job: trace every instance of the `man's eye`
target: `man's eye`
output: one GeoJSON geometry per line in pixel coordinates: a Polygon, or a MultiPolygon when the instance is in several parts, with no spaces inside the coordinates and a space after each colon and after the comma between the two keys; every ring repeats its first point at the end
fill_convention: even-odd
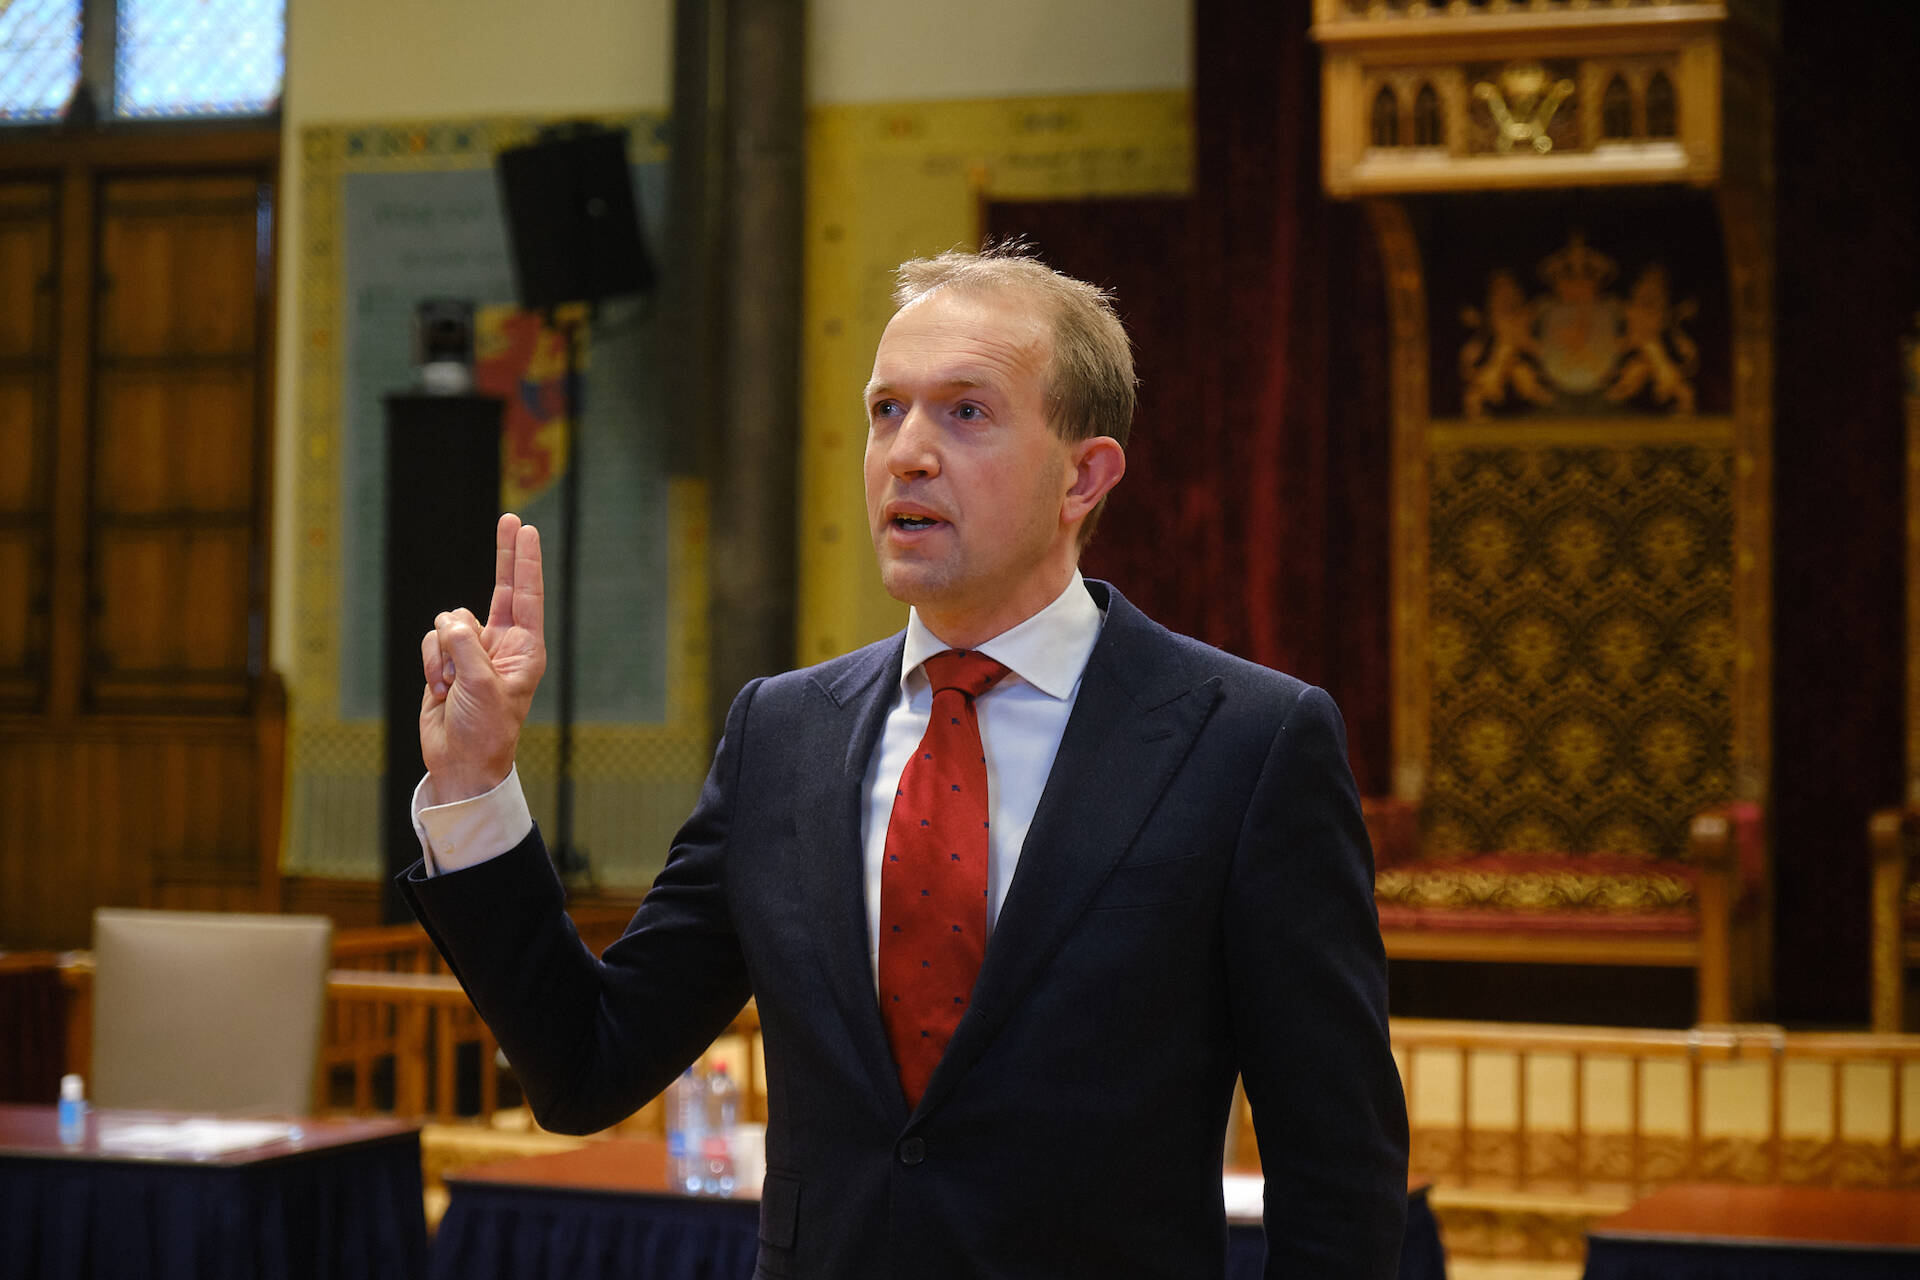
{"type": "Polygon", "coordinates": [[[969,403],[961,403],[955,410],[956,416],[965,421],[973,421],[984,417],[984,411],[980,406],[969,403]]]}
{"type": "Polygon", "coordinates": [[[870,410],[870,416],[877,418],[895,416],[899,411],[898,402],[893,400],[882,400],[874,404],[870,410]]]}

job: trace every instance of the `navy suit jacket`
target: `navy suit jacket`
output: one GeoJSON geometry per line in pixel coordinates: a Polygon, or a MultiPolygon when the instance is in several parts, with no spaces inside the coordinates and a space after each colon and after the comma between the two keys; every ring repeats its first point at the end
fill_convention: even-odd
{"type": "Polygon", "coordinates": [[[671,1081],[754,994],[763,1028],[770,1112],[757,1276],[819,1279],[1221,1275],[1226,1247],[1219,1165],[1236,1072],[1245,1075],[1265,1169],[1270,1276],[1392,1277],[1405,1213],[1406,1112],[1387,1037],[1384,959],[1371,892],[1372,864],[1337,710],[1324,692],[1164,630],[1103,583],[1087,584],[1108,612],[964,1016],[918,1107],[908,1110],[888,1051],[869,958],[860,831],[864,774],[899,679],[903,637],[747,686],[734,702],[699,802],[626,934],[596,960],[574,935],[537,831],[508,855],[444,876],[404,875],[411,903],[510,1057],[542,1125],[587,1133],[617,1122],[671,1081]]]}

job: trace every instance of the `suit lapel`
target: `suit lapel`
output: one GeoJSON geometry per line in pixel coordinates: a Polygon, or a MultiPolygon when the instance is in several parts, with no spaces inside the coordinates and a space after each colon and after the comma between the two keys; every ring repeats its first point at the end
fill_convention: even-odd
{"type": "Polygon", "coordinates": [[[811,918],[819,923],[813,935],[829,990],[878,1094],[903,1125],[907,1113],[875,997],[867,926],[864,853],[860,835],[864,778],[899,680],[904,636],[870,650],[832,682],[815,681],[810,691],[817,708],[799,728],[801,758],[811,761],[812,777],[795,809],[795,848],[803,852],[797,876],[811,918]]]}
{"type": "Polygon", "coordinates": [[[1100,886],[1131,846],[1218,700],[1218,678],[1194,685],[1170,637],[1104,584],[1091,584],[1110,593],[1107,620],[1088,667],[986,953],[969,1008],[929,1084],[921,1109],[937,1104],[986,1048],[1059,947],[1100,886]]]}

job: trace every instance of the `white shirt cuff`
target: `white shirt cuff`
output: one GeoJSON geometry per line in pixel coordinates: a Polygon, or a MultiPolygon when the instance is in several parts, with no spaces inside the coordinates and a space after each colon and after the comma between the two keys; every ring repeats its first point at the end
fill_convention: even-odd
{"type": "Polygon", "coordinates": [[[503,781],[484,794],[440,806],[424,804],[430,775],[416,786],[411,805],[412,825],[421,845],[427,874],[438,875],[464,869],[507,852],[519,844],[532,829],[532,819],[515,766],[503,781]]]}

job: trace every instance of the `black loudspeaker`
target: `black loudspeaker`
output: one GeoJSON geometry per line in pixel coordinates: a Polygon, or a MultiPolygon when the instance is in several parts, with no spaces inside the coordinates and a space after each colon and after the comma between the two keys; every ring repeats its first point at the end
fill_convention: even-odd
{"type": "Polygon", "coordinates": [[[492,396],[395,394],[386,397],[388,498],[386,506],[385,667],[386,772],[383,779],[381,816],[386,886],[382,915],[389,924],[410,920],[411,914],[391,881],[420,855],[411,823],[411,797],[425,770],[419,745],[418,724],[424,681],[420,643],[438,613],[465,605],[484,623],[492,591],[500,485],[500,438],[505,403],[492,396]]]}
{"type": "Polygon", "coordinates": [[[655,278],[638,217],[627,159],[627,131],[575,125],[567,130],[544,133],[536,143],[499,152],[495,161],[508,223],[520,305],[531,310],[651,291],[655,278]]]}

